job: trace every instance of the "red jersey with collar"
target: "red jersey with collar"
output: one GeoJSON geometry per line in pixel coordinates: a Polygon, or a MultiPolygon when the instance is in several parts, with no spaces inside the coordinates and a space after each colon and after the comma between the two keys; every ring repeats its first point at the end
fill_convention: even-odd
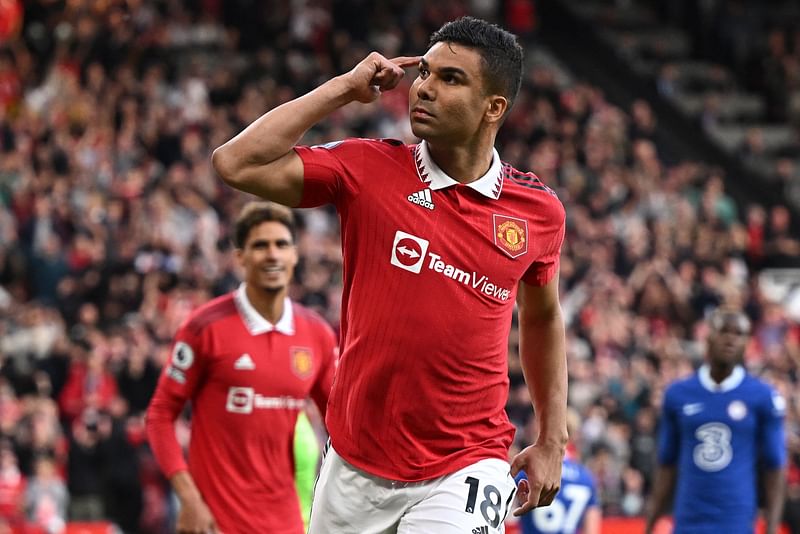
{"type": "Polygon", "coordinates": [[[268,532],[278,534],[301,534],[304,530],[294,483],[293,441],[296,417],[310,395],[324,415],[335,367],[336,345],[332,329],[315,313],[297,304],[287,304],[291,309],[291,329],[275,330],[251,309],[242,289],[212,301],[195,311],[177,333],[170,363],[165,368],[147,413],[147,434],[157,460],[167,478],[187,468],[187,464],[176,438],[174,423],[187,401],[192,402],[192,433],[188,453],[188,469],[223,533],[268,532]],[[268,327],[259,329],[257,320],[268,327]]]}
{"type": "Polygon", "coordinates": [[[501,162],[496,152],[489,173],[469,185],[457,184],[437,167],[428,154],[425,144],[409,146],[394,140],[349,140],[322,146],[295,148],[304,163],[303,208],[334,202],[340,216],[344,256],[344,284],[340,346],[342,351],[326,420],[333,447],[346,461],[374,475],[394,480],[419,481],[445,475],[485,458],[505,459],[515,431],[504,410],[508,389],[507,367],[508,337],[518,281],[545,286],[557,272],[566,214],[556,196],[531,173],[522,173],[501,162]]]}

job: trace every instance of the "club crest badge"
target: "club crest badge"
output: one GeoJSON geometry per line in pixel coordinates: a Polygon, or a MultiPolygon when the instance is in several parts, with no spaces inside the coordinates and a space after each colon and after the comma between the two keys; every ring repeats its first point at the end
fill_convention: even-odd
{"type": "Polygon", "coordinates": [[[525,220],[503,215],[493,214],[494,238],[495,244],[509,256],[513,259],[528,253],[528,240],[527,221],[525,220]]]}
{"type": "Polygon", "coordinates": [[[313,358],[311,349],[304,347],[293,347],[290,349],[291,353],[291,362],[292,370],[299,378],[304,379],[309,377],[313,370],[313,358]]]}
{"type": "Polygon", "coordinates": [[[739,400],[733,400],[728,406],[728,414],[733,421],[738,421],[744,419],[747,415],[748,411],[745,403],[739,400]]]}

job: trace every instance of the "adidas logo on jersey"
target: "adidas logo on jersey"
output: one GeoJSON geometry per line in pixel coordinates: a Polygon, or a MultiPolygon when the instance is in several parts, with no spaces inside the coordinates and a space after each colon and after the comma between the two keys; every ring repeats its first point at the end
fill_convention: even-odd
{"type": "Polygon", "coordinates": [[[434,205],[431,198],[430,189],[426,189],[410,194],[407,198],[407,200],[422,207],[426,208],[429,210],[434,210],[434,205]]]}
{"type": "Polygon", "coordinates": [[[254,370],[255,366],[254,362],[251,357],[248,353],[244,353],[235,361],[234,365],[234,369],[239,370],[254,370]]]}
{"type": "Polygon", "coordinates": [[[472,534],[489,534],[489,527],[487,526],[479,526],[481,527],[477,527],[472,530],[472,534]]]}

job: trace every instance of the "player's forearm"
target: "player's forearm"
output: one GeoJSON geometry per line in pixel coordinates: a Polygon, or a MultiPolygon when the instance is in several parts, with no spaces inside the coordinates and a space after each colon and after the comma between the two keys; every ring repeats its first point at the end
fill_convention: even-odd
{"type": "Polygon", "coordinates": [[[264,114],[236,136],[215,150],[212,156],[213,165],[222,178],[229,182],[235,182],[238,175],[249,168],[263,167],[287,154],[299,141],[305,132],[337,109],[352,101],[351,90],[345,76],[339,76],[330,80],[309,93],[279,106],[264,114]]]}
{"type": "Polygon", "coordinates": [[[602,512],[600,506],[593,506],[587,510],[586,514],[582,523],[581,534],[600,534],[601,530],[602,516],[602,512]]]}
{"type": "Polygon", "coordinates": [[[188,471],[184,470],[177,472],[170,477],[169,480],[174,492],[183,503],[197,499],[202,499],[200,492],[195,483],[192,477],[188,471]]]}
{"type": "Polygon", "coordinates": [[[669,466],[661,465],[657,470],[655,479],[654,490],[647,511],[646,533],[651,533],[657,520],[664,512],[670,497],[674,490],[677,473],[675,466],[669,466]]]}
{"type": "Polygon", "coordinates": [[[785,469],[774,469],[765,472],[764,477],[765,501],[765,519],[767,527],[766,534],[777,534],[781,519],[785,498],[785,484],[786,476],[785,469]]]}
{"type": "Polygon", "coordinates": [[[565,348],[565,332],[560,307],[556,304],[552,309],[542,313],[537,313],[520,306],[520,356],[523,372],[533,401],[539,432],[537,443],[553,445],[564,449],[567,442],[566,414],[567,398],[567,372],[565,348]]]}

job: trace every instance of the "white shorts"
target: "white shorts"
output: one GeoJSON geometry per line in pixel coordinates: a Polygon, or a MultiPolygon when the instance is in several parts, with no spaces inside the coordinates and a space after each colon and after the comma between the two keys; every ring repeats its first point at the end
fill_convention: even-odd
{"type": "Polygon", "coordinates": [[[453,473],[435,479],[411,483],[391,481],[371,475],[350,465],[330,447],[323,461],[315,488],[308,534],[504,534],[503,523],[513,504],[516,487],[508,462],[498,459],[485,459],[453,473]]]}

